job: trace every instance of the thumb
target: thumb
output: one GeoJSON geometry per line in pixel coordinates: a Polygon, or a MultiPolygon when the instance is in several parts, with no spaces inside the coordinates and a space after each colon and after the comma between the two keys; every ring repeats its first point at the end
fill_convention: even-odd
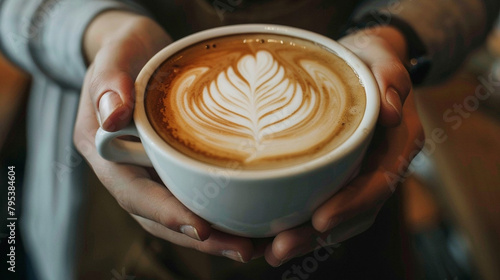
{"type": "Polygon", "coordinates": [[[145,51],[141,45],[131,40],[127,40],[104,46],[97,54],[91,68],[89,83],[89,92],[100,124],[103,129],[107,131],[116,131],[126,126],[132,118],[135,98],[134,81],[138,73],[143,66],[152,55],[145,51]]]}
{"type": "Polygon", "coordinates": [[[92,101],[97,117],[102,128],[107,131],[116,131],[125,127],[130,121],[133,114],[135,95],[134,82],[139,72],[149,59],[158,51],[172,41],[169,35],[153,20],[142,16],[119,12],[110,11],[101,15],[93,23],[86,34],[85,52],[92,63],[87,73],[85,84],[92,101]]]}
{"type": "Polygon", "coordinates": [[[94,69],[90,89],[93,102],[100,125],[105,131],[116,131],[126,126],[131,120],[133,112],[135,95],[134,86],[134,81],[132,77],[128,72],[118,69],[94,69]]]}
{"type": "Polygon", "coordinates": [[[383,27],[378,29],[355,33],[340,40],[341,43],[355,53],[371,70],[379,86],[380,98],[381,104],[379,118],[379,123],[386,126],[397,126],[401,121],[403,105],[412,88],[412,83],[409,75],[401,60],[405,57],[406,50],[404,37],[396,31],[390,28],[383,27]]]}
{"type": "Polygon", "coordinates": [[[379,117],[379,121],[382,125],[389,126],[396,126],[401,122],[403,105],[412,88],[411,80],[405,67],[399,59],[389,53],[384,53],[382,50],[381,53],[374,57],[372,57],[368,63],[375,78],[378,84],[381,97],[381,104],[379,117]]]}

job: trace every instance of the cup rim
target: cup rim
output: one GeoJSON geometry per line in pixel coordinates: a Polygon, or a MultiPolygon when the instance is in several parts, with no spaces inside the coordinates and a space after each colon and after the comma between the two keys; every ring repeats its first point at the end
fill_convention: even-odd
{"type": "Polygon", "coordinates": [[[154,147],[155,152],[173,160],[194,172],[205,173],[209,172],[214,173],[220,172],[237,171],[236,178],[247,179],[268,179],[296,175],[321,168],[344,157],[370,139],[378,118],[380,101],[378,85],[368,67],[352,52],[334,40],[319,34],[299,28],[273,24],[239,24],[208,29],[189,35],[170,44],[161,50],[149,60],[140,72],[135,82],[136,98],[134,113],[134,120],[143,145],[149,145],[154,147]],[[229,35],[242,34],[245,33],[266,33],[284,35],[310,40],[319,44],[340,56],[357,74],[365,90],[366,100],[364,115],[359,125],[348,139],[332,150],[325,154],[305,162],[276,168],[264,169],[247,169],[231,167],[224,167],[202,162],[182,153],[171,146],[159,136],[149,122],[145,109],[144,100],[146,88],[153,73],[168,57],[188,46],[207,39],[229,35]]]}

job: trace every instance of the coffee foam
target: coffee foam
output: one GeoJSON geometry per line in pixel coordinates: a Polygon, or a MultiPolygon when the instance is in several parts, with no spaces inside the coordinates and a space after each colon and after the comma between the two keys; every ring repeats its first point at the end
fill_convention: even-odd
{"type": "Polygon", "coordinates": [[[218,165],[223,165],[235,161],[247,168],[268,168],[285,166],[310,159],[326,153],[340,144],[351,135],[361,120],[363,113],[350,114],[354,109],[365,108],[364,90],[352,69],[339,58],[310,42],[284,36],[247,34],[220,38],[195,45],[180,52],[161,66],[149,84],[146,104],[149,118],[158,133],[170,144],[180,151],[197,159],[218,165]],[[158,79],[160,72],[166,73],[166,79],[158,79]]]}

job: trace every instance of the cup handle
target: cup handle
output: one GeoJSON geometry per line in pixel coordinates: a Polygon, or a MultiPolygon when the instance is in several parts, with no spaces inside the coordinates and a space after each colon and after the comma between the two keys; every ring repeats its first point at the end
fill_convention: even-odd
{"type": "Polygon", "coordinates": [[[121,136],[134,136],[140,138],[139,134],[135,125],[132,123],[123,129],[115,132],[108,132],[99,127],[95,138],[95,142],[98,152],[104,159],[120,163],[127,163],[150,167],[152,167],[152,164],[146,153],[142,143],[118,139],[121,136]]]}

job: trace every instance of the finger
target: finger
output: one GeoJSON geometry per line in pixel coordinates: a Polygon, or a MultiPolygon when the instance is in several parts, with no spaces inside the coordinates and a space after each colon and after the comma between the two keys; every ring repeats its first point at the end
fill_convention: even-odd
{"type": "Polygon", "coordinates": [[[167,229],[161,225],[153,221],[134,215],[132,216],[149,232],[155,236],[172,242],[179,245],[195,249],[199,251],[213,255],[226,257],[239,262],[249,262],[254,254],[254,246],[251,239],[235,236],[214,230],[208,239],[204,240],[203,242],[194,240],[176,232],[167,229]]]}
{"type": "Polygon", "coordinates": [[[252,239],[253,247],[254,245],[254,250],[252,258],[252,260],[255,259],[259,258],[263,256],[264,256],[266,249],[270,244],[272,244],[274,237],[271,237],[267,238],[262,238],[252,239]]]}
{"type": "Polygon", "coordinates": [[[267,248],[265,257],[269,264],[273,266],[279,266],[294,258],[302,256],[309,253],[314,252],[314,257],[321,260],[325,260],[329,255],[333,254],[334,249],[338,247],[340,243],[364,232],[370,228],[373,224],[377,215],[377,211],[371,210],[368,212],[357,216],[341,224],[330,231],[323,233],[317,231],[309,225],[287,231],[277,237],[272,245],[267,248]],[[324,252],[320,252],[323,248],[324,252]]]}
{"type": "Polygon", "coordinates": [[[385,129],[385,137],[380,146],[375,146],[364,163],[365,167],[362,174],[356,178],[318,208],[313,215],[312,220],[313,225],[319,232],[324,232],[332,228],[340,223],[368,210],[373,207],[380,208],[383,203],[394,191],[397,184],[405,175],[409,165],[414,156],[416,156],[420,150],[419,143],[423,134],[413,97],[405,105],[405,113],[403,117],[402,122],[398,127],[385,129]],[[374,167],[373,169],[366,169],[367,165],[374,167]]]}
{"type": "Polygon", "coordinates": [[[120,129],[130,122],[133,110],[135,93],[134,88],[134,81],[138,71],[145,63],[147,58],[144,54],[140,54],[142,48],[133,44],[116,44],[104,46],[96,56],[92,75],[89,82],[90,83],[89,92],[92,98],[93,106],[95,110],[100,124],[103,129],[109,131],[115,131],[120,129]]]}
{"type": "Polygon", "coordinates": [[[412,86],[410,78],[406,69],[395,53],[386,50],[392,48],[382,41],[383,48],[375,48],[369,53],[363,53],[362,58],[370,68],[378,84],[381,97],[381,105],[379,119],[380,123],[387,126],[394,126],[400,123],[402,114],[402,108],[405,101],[411,90],[412,86]]]}
{"type": "Polygon", "coordinates": [[[275,267],[280,266],[294,258],[302,256],[309,253],[314,252],[316,258],[324,260],[335,251],[333,247],[346,240],[364,232],[373,225],[377,212],[375,211],[369,211],[368,213],[357,216],[347,221],[342,223],[337,227],[326,233],[320,233],[309,225],[287,231],[282,233],[276,237],[272,245],[267,248],[265,255],[266,260],[270,265],[275,267]],[[318,252],[324,248],[324,252],[318,252]]]}
{"type": "Polygon", "coordinates": [[[84,43],[84,50],[87,57],[94,65],[94,74],[91,78],[89,89],[92,97],[94,108],[103,129],[109,131],[114,131],[122,128],[131,120],[134,97],[134,81],[138,73],[150,57],[170,42],[171,38],[155,21],[147,17],[127,12],[115,11],[108,11],[101,14],[93,20],[85,34],[84,43]]]}
{"type": "Polygon", "coordinates": [[[402,113],[402,108],[404,103],[412,88],[411,80],[407,71],[400,59],[400,55],[396,49],[385,40],[369,32],[367,33],[361,32],[345,38],[340,42],[354,52],[371,70],[378,84],[381,97],[381,107],[379,121],[382,125],[389,126],[394,126],[400,123],[402,113]],[[358,37],[363,37],[362,44],[358,37]]]}
{"type": "MultiPolygon", "coordinates": [[[[185,234],[197,240],[206,240],[212,231],[209,223],[199,217],[188,209],[170,193],[167,188],[151,180],[144,169],[131,166],[122,166],[113,170],[113,178],[107,182],[107,188],[123,209],[132,214],[137,215],[156,222],[161,225],[171,230],[185,234]],[[117,179],[118,175],[121,179],[117,179]]],[[[108,179],[100,177],[103,183],[108,179]]]]}
{"type": "Polygon", "coordinates": [[[318,232],[309,224],[298,227],[278,234],[271,245],[267,249],[265,255],[266,261],[271,265],[276,267],[281,265],[292,259],[322,248],[326,249],[327,254],[322,253],[320,258],[324,258],[333,253],[333,249],[326,247],[338,244],[365,231],[373,225],[378,211],[371,209],[367,212],[356,216],[340,224],[330,231],[323,233],[318,232]]]}
{"type": "Polygon", "coordinates": [[[372,71],[378,83],[381,96],[381,104],[379,116],[379,121],[382,125],[389,126],[394,126],[400,123],[402,115],[402,108],[407,96],[409,95],[411,88],[411,81],[408,73],[400,61],[396,60],[388,60],[384,62],[378,61],[374,62],[371,66],[372,71]]]}
{"type": "Polygon", "coordinates": [[[364,213],[359,214],[356,216],[341,223],[326,233],[328,234],[324,237],[328,245],[340,243],[364,232],[372,226],[380,209],[376,208],[375,209],[371,209],[364,213]]]}
{"type": "Polygon", "coordinates": [[[388,187],[388,183],[381,170],[380,170],[358,177],[319,207],[312,216],[312,223],[314,228],[321,232],[325,232],[338,225],[342,222],[348,220],[361,213],[366,212],[370,209],[376,208],[380,208],[384,201],[392,194],[392,190],[388,187]]]}
{"type": "Polygon", "coordinates": [[[315,230],[310,224],[301,226],[279,233],[274,239],[272,243],[266,248],[264,256],[267,262],[272,266],[276,267],[281,265],[293,258],[304,254],[310,251],[316,246],[311,244],[321,234],[315,230]]]}
{"type": "Polygon", "coordinates": [[[146,169],[136,166],[119,164],[107,161],[101,158],[98,154],[94,145],[95,137],[95,132],[98,126],[95,115],[91,113],[92,103],[89,96],[85,91],[86,87],[84,84],[77,120],[75,132],[75,144],[77,148],[85,157],[103,184],[123,208],[130,213],[141,216],[154,221],[174,231],[183,233],[193,238],[201,240],[207,239],[211,232],[211,228],[209,224],[190,211],[184,206],[170,193],[166,187],[153,181],[146,169]]]}

